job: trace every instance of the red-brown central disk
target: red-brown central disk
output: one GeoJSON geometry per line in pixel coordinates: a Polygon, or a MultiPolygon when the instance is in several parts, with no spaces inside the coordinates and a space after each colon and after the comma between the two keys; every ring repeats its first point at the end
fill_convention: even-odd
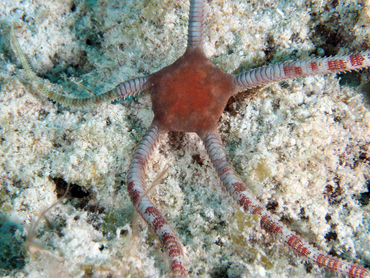
{"type": "Polygon", "coordinates": [[[194,48],[186,51],[184,55],[171,65],[164,68],[151,76],[148,83],[152,101],[154,115],[154,124],[164,130],[169,131],[196,132],[202,137],[208,130],[216,130],[218,121],[230,97],[237,92],[237,87],[233,82],[234,76],[226,73],[212,64],[210,60],[206,58],[201,48],[194,48]]]}

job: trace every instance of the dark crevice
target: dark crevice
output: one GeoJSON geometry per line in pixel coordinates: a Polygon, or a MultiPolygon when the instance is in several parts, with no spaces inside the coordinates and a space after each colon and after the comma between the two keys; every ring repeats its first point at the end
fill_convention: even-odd
{"type": "Polygon", "coordinates": [[[328,231],[330,232],[326,233],[325,238],[327,241],[328,242],[332,240],[335,240],[333,241],[337,240],[338,236],[336,232],[332,231],[328,231]]]}
{"type": "Polygon", "coordinates": [[[329,18],[323,19],[322,13],[314,12],[311,15],[311,23],[313,31],[310,35],[310,39],[315,43],[316,47],[324,49],[326,56],[336,55],[340,47],[352,45],[355,38],[353,31],[359,19],[360,15],[356,8],[351,9],[350,6],[346,8],[347,13],[340,13],[341,6],[336,11],[339,2],[336,0],[327,3],[323,8],[324,11],[331,11],[329,18]],[[343,17],[346,17],[346,21],[348,24],[342,25],[343,17]]]}
{"type": "Polygon", "coordinates": [[[359,194],[358,201],[359,202],[361,206],[367,206],[370,202],[370,183],[368,180],[366,187],[367,185],[367,191],[364,192],[359,194]]]}

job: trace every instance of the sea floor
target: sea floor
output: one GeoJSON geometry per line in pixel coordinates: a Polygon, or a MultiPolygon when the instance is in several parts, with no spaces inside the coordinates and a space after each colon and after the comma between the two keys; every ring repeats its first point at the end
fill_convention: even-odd
{"type": "MultiPolygon", "coordinates": [[[[27,83],[27,76],[10,44],[10,26],[14,25],[14,32],[39,81],[52,90],[71,95],[93,94],[111,89],[124,80],[152,73],[170,64],[183,54],[186,46],[189,1],[147,0],[125,1],[92,1],[2,0],[0,7],[0,136],[0,273],[1,277],[167,277],[168,262],[155,235],[133,210],[126,189],[126,176],[133,151],[153,119],[150,96],[145,93],[131,99],[84,108],[75,108],[61,105],[43,97],[34,84],[27,83]],[[37,224],[34,235],[32,228],[41,214],[64,194],[68,184],[71,188],[67,198],[45,213],[37,224]]],[[[313,76],[276,83],[236,95],[229,103],[219,122],[219,130],[235,170],[248,185],[261,203],[293,230],[317,247],[345,259],[370,266],[369,172],[370,160],[370,123],[368,70],[340,75],[313,76]]],[[[172,225],[184,247],[190,277],[336,277],[290,253],[289,249],[259,228],[255,216],[244,216],[221,184],[200,139],[194,134],[169,133],[161,142],[150,161],[147,173],[148,186],[169,165],[165,177],[149,195],[172,225]]],[[[206,53],[212,62],[228,73],[238,73],[255,67],[293,60],[357,52],[369,48],[370,26],[370,1],[274,1],[208,0],[204,44],[206,53]]]]}

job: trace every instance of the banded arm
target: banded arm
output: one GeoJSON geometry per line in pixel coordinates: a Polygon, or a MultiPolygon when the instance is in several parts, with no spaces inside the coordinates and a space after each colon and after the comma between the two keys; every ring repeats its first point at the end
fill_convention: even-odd
{"type": "Polygon", "coordinates": [[[319,74],[337,73],[366,68],[370,66],[370,51],[365,51],[356,54],[323,58],[318,58],[301,61],[296,61],[262,67],[235,75],[234,83],[238,86],[240,91],[261,85],[293,78],[319,74]]]}
{"type": "Polygon", "coordinates": [[[195,48],[202,45],[204,25],[205,19],[205,0],[191,0],[190,3],[189,24],[188,29],[188,43],[187,48],[195,48]]]}
{"type": "Polygon", "coordinates": [[[187,277],[187,273],[183,261],[183,250],[175,233],[168,222],[162,215],[160,211],[155,207],[148,198],[145,193],[144,183],[145,171],[148,160],[154,148],[157,144],[162,134],[162,133],[157,126],[151,126],[148,130],[139,144],[135,152],[131,162],[127,178],[127,186],[129,195],[136,210],[151,227],[158,237],[170,261],[171,277],[187,277]]]}
{"type": "Polygon", "coordinates": [[[117,99],[129,97],[137,94],[143,92],[146,88],[147,77],[141,77],[132,79],[121,83],[114,89],[97,95],[86,97],[71,97],[63,95],[59,93],[54,92],[46,87],[40,82],[37,80],[37,76],[32,69],[19,45],[18,41],[14,33],[13,25],[11,28],[11,44],[21,63],[26,72],[27,75],[30,80],[36,82],[38,89],[46,96],[53,100],[63,104],[74,106],[87,106],[115,100],[117,99]]]}
{"type": "Polygon", "coordinates": [[[310,261],[335,273],[342,273],[351,277],[361,278],[370,277],[370,272],[363,267],[331,256],[318,250],[304,241],[304,240],[289,229],[282,223],[266,211],[253,196],[241,179],[237,175],[228,160],[227,155],[220,138],[217,133],[207,132],[203,139],[204,143],[212,161],[219,175],[227,190],[242,208],[245,213],[254,214],[260,216],[260,223],[261,227],[271,234],[275,236],[291,248],[294,252],[310,261]]]}
{"type": "Polygon", "coordinates": [[[63,104],[74,106],[83,107],[98,104],[132,96],[142,92],[145,90],[145,85],[147,81],[147,77],[140,77],[123,82],[116,86],[116,88],[106,92],[97,95],[86,97],[71,97],[56,93],[52,91],[45,87],[42,83],[38,83],[38,88],[48,97],[53,100],[63,104]]]}

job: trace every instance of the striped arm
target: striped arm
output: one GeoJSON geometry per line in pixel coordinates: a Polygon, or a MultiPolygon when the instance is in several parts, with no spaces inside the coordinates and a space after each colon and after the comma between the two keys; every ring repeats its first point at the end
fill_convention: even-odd
{"type": "Polygon", "coordinates": [[[115,100],[121,98],[125,98],[137,94],[141,92],[145,89],[145,85],[147,81],[147,77],[142,77],[129,80],[119,84],[115,89],[97,95],[86,97],[71,97],[56,93],[44,86],[38,79],[36,75],[32,69],[19,45],[18,41],[14,33],[13,25],[11,28],[11,43],[29,79],[37,84],[37,88],[46,96],[53,100],[63,104],[74,106],[87,106],[115,100]]]}
{"type": "Polygon", "coordinates": [[[134,206],[137,211],[151,227],[160,240],[165,251],[170,261],[170,266],[172,274],[172,277],[187,277],[187,272],[183,263],[183,253],[181,245],[175,233],[167,221],[160,212],[151,202],[146,195],[144,185],[145,169],[149,158],[154,148],[157,144],[162,134],[157,126],[151,126],[148,130],[139,144],[135,152],[132,160],[130,166],[127,179],[128,181],[128,192],[134,206]]]}
{"type": "Polygon", "coordinates": [[[141,77],[139,78],[135,78],[121,83],[114,89],[97,95],[86,97],[80,97],[82,98],[75,97],[71,97],[56,93],[43,86],[44,85],[38,82],[38,88],[48,97],[53,100],[63,104],[74,106],[80,106],[78,107],[94,105],[115,100],[132,96],[142,92],[145,88],[147,77],[141,77]]]}
{"type": "Polygon", "coordinates": [[[351,277],[361,278],[370,277],[370,272],[363,267],[331,256],[318,250],[310,245],[267,212],[254,197],[243,182],[237,175],[228,160],[227,155],[220,138],[218,134],[208,132],[203,139],[207,150],[216,169],[222,181],[229,192],[243,209],[245,213],[254,214],[260,216],[260,224],[266,231],[275,236],[291,248],[297,254],[304,257],[310,261],[335,273],[342,273],[351,277]]]}
{"type": "Polygon", "coordinates": [[[370,51],[365,51],[360,53],[348,55],[323,58],[318,58],[301,61],[288,62],[280,64],[257,68],[246,72],[235,75],[235,79],[234,81],[239,87],[240,91],[248,89],[257,86],[283,80],[311,75],[343,72],[366,68],[370,66],[370,51]]]}
{"type": "Polygon", "coordinates": [[[190,3],[189,23],[188,30],[188,44],[187,48],[195,48],[202,45],[203,33],[205,18],[205,0],[191,0],[190,3]]]}

